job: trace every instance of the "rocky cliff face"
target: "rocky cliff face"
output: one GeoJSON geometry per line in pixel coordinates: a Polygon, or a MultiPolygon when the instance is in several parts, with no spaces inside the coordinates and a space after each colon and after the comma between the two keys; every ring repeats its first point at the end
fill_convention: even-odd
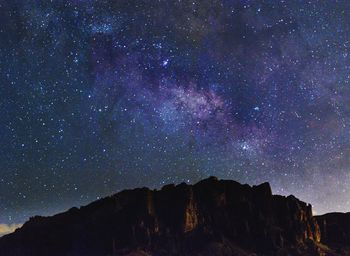
{"type": "Polygon", "coordinates": [[[330,246],[340,255],[350,255],[350,213],[331,213],[315,217],[317,221],[321,231],[322,236],[321,237],[322,243],[326,244],[330,246]]]}
{"type": "Polygon", "coordinates": [[[73,256],[83,255],[87,256],[120,255],[215,255],[219,256],[230,255],[283,255],[320,255],[320,250],[316,245],[320,240],[320,230],[316,221],[312,216],[311,206],[291,196],[287,197],[272,195],[270,185],[266,183],[252,187],[227,180],[218,180],[213,177],[192,185],[167,185],[158,191],[145,188],[123,191],[115,195],[92,203],[79,209],[73,208],[66,212],[52,217],[33,217],[14,233],[0,239],[0,255],[5,256],[21,255],[26,256],[68,255],[73,256]]]}

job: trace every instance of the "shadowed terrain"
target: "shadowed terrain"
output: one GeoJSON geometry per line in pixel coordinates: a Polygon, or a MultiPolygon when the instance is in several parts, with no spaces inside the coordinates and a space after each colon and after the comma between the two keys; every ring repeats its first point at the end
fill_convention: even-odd
{"type": "MultiPolygon", "coordinates": [[[[65,255],[74,256],[83,255],[87,256],[128,255],[218,255],[337,255],[320,242],[322,241],[337,246],[339,252],[344,243],[349,243],[349,229],[341,223],[336,224],[339,215],[324,215],[316,218],[312,216],[311,205],[305,203],[292,196],[286,197],[272,194],[270,186],[267,182],[257,186],[242,185],[232,180],[219,180],[213,176],[194,185],[181,184],[164,186],[161,190],[152,190],[145,188],[126,190],[114,195],[94,202],[79,209],[73,208],[66,212],[50,217],[33,217],[18,230],[0,239],[0,255],[5,256],[48,256],[65,255]],[[343,233],[337,245],[335,240],[339,231],[343,233]]],[[[348,215],[344,215],[344,223],[349,219],[348,215]]]]}

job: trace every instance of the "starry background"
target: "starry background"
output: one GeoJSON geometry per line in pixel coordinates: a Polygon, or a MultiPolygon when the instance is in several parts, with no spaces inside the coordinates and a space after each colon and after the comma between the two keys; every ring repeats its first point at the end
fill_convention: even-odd
{"type": "Polygon", "coordinates": [[[159,188],[167,183],[194,182],[211,175],[251,184],[269,181],[274,193],[286,195],[291,194],[313,204],[315,212],[350,211],[350,55],[350,1],[285,1],[269,0],[253,1],[225,0],[187,1],[147,0],[141,1],[73,0],[29,1],[13,0],[0,3],[0,224],[22,223],[33,215],[48,215],[87,203],[125,188],[144,186],[159,188]]]}

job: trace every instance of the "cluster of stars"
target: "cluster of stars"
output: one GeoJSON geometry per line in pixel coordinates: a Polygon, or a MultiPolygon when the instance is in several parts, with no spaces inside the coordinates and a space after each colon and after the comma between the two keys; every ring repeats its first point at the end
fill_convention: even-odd
{"type": "Polygon", "coordinates": [[[30,216],[52,214],[75,205],[81,205],[126,188],[139,186],[160,187],[167,183],[194,182],[211,175],[252,184],[269,181],[275,193],[292,194],[313,204],[318,214],[330,211],[350,211],[349,191],[350,121],[349,88],[350,4],[344,1],[217,1],[131,1],[127,2],[66,0],[31,3],[24,1],[7,1],[0,4],[2,12],[0,31],[0,142],[0,223],[21,223],[30,216]]]}

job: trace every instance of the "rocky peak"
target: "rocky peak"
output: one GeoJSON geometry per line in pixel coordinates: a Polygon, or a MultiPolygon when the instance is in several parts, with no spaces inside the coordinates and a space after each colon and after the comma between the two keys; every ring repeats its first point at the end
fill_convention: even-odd
{"type": "Polygon", "coordinates": [[[229,180],[220,180],[212,176],[194,185],[181,184],[164,186],[161,190],[152,190],[145,188],[123,191],[80,208],[73,208],[67,212],[50,217],[35,217],[14,233],[0,239],[0,250],[3,256],[14,255],[38,256],[45,255],[146,255],[177,255],[245,255],[237,252],[262,253],[270,255],[282,251],[290,252],[294,255],[305,255],[310,252],[314,255],[319,255],[315,244],[321,239],[318,225],[312,216],[311,206],[295,198],[272,195],[270,184],[264,183],[253,187],[229,180]]]}

